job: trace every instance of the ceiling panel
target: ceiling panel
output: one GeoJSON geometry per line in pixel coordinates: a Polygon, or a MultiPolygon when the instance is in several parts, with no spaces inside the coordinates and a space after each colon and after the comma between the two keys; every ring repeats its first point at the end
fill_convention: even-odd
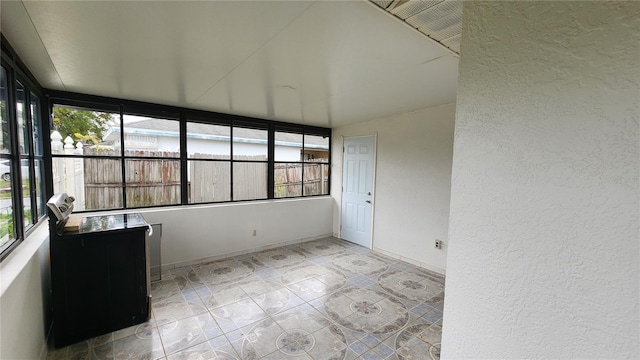
{"type": "MultiPolygon", "coordinates": [[[[369,1],[268,1],[206,1],[111,2],[99,1],[66,2],[32,1],[1,2],[2,31],[43,86],[54,89],[137,100],[321,126],[336,126],[455,101],[458,59],[449,51],[369,1]]],[[[401,1],[386,5],[410,7],[416,4],[401,1]]],[[[451,49],[457,45],[454,36],[449,39],[451,49]]],[[[421,1],[422,7],[433,2],[421,1]]]]}
{"type": "Polygon", "coordinates": [[[455,41],[455,37],[461,34],[462,30],[462,1],[458,0],[396,0],[387,6],[383,6],[374,0],[370,0],[396,17],[442,45],[457,55],[460,53],[459,45],[459,41],[455,41]]]}
{"type": "Polygon", "coordinates": [[[444,0],[415,0],[411,1],[402,1],[396,6],[389,11],[396,16],[404,20],[421,12],[443,1],[444,0]]]}
{"type": "Polygon", "coordinates": [[[223,111],[250,110],[245,115],[265,114],[270,118],[313,124],[341,125],[349,122],[365,120],[372,114],[391,115],[399,108],[420,108],[431,102],[423,88],[431,75],[442,73],[450,77],[447,82],[441,82],[445,101],[452,102],[455,98],[455,84],[457,76],[457,58],[406,26],[397,26],[397,21],[364,2],[317,2],[275,39],[240,66],[231,74],[195,103],[198,107],[211,104],[223,111]],[[357,101],[347,106],[339,99],[346,95],[357,101]],[[438,68],[445,64],[450,64],[451,72],[438,68]],[[429,65],[430,60],[442,57],[442,61],[429,65]],[[407,99],[413,99],[415,105],[407,106],[407,99]],[[418,82],[421,87],[409,86],[418,82]],[[436,71],[424,72],[432,67],[436,71]]]}
{"type": "Polygon", "coordinates": [[[25,2],[26,7],[49,52],[68,91],[95,93],[148,101],[171,99],[173,104],[188,103],[194,100],[268,41],[312,4],[300,2],[130,2],[25,2]]]}
{"type": "Polygon", "coordinates": [[[0,23],[2,34],[10,40],[13,47],[27,63],[31,72],[43,86],[62,89],[63,85],[61,78],[58,75],[56,69],[47,52],[22,2],[20,1],[0,1],[0,23]]]}

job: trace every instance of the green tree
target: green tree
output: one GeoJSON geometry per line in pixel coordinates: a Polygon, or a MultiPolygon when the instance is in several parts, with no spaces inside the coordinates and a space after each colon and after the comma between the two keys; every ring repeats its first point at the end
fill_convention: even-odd
{"type": "Polygon", "coordinates": [[[54,107],[54,127],[63,137],[70,136],[76,140],[85,143],[96,143],[102,140],[103,132],[107,127],[107,123],[112,119],[112,115],[108,113],[96,112],[88,110],[81,110],[59,107],[54,107]]]}

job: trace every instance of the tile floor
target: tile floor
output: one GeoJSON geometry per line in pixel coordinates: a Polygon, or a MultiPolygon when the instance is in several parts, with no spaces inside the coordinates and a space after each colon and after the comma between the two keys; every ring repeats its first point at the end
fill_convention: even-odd
{"type": "Polygon", "coordinates": [[[403,262],[371,252],[367,249],[339,239],[328,238],[176,269],[163,273],[162,280],[152,284],[153,316],[148,322],[50,352],[48,359],[325,359],[439,359],[444,281],[443,277],[403,262]]]}

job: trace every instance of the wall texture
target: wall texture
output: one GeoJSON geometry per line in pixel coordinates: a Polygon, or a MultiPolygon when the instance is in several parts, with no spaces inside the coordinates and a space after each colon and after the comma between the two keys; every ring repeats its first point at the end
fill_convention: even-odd
{"type": "MultiPolygon", "coordinates": [[[[150,223],[163,223],[162,264],[168,268],[196,262],[200,259],[276,246],[330,235],[332,227],[332,197],[315,197],[313,198],[215,205],[163,208],[140,210],[150,223]],[[255,228],[257,236],[252,236],[255,228]]],[[[0,359],[45,359],[47,354],[47,336],[51,327],[50,298],[49,232],[48,221],[44,221],[16,250],[0,263],[0,359]]]]}
{"type": "Polygon", "coordinates": [[[49,245],[48,221],[44,221],[28,238],[6,258],[0,264],[0,359],[45,359],[47,354],[47,343],[46,338],[51,327],[50,296],[49,245]]]}
{"type": "Polygon", "coordinates": [[[322,237],[331,235],[332,227],[332,199],[328,197],[314,197],[305,199],[277,200],[228,204],[161,208],[140,211],[149,223],[163,223],[163,229],[161,253],[163,267],[180,266],[205,258],[216,257],[278,245],[284,245],[289,242],[322,237]],[[252,235],[256,229],[256,236],[252,235]]]}
{"type": "Polygon", "coordinates": [[[373,249],[440,273],[445,273],[447,250],[448,222],[455,104],[448,104],[440,106],[337,128],[333,130],[332,163],[332,195],[335,199],[333,231],[339,237],[342,176],[343,138],[351,136],[377,135],[377,149],[374,202],[373,249]],[[434,248],[435,238],[444,241],[444,248],[440,250],[434,248]]]}
{"type": "Polygon", "coordinates": [[[634,2],[465,2],[457,103],[449,233],[450,237],[441,358],[639,358],[640,233],[639,228],[639,166],[640,3],[634,2]]]}

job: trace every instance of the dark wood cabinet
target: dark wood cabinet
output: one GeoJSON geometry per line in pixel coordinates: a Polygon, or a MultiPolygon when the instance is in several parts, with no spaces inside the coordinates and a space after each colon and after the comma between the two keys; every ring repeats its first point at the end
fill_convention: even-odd
{"type": "Polygon", "coordinates": [[[147,226],[106,231],[79,233],[53,234],[50,241],[51,258],[55,346],[60,347],[116,330],[144,322],[148,319],[150,306],[147,255],[148,234],[147,226]]]}

